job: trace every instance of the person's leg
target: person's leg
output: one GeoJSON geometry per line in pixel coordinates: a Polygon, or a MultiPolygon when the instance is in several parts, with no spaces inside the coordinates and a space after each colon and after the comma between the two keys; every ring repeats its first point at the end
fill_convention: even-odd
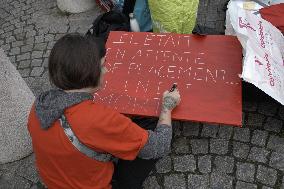
{"type": "Polygon", "coordinates": [[[129,17],[129,13],[133,13],[135,4],[136,2],[136,0],[125,0],[124,2],[123,13],[128,17],[129,17]]]}
{"type": "Polygon", "coordinates": [[[136,116],[136,117],[131,118],[134,123],[135,123],[142,128],[146,130],[150,130],[154,131],[156,127],[158,122],[158,118],[152,118],[140,117],[136,116]]]}
{"type": "MultiPolygon", "coordinates": [[[[152,159],[150,160],[146,160],[139,158],[134,159],[136,160],[130,161],[122,160],[118,160],[115,171],[114,176],[117,185],[119,189],[141,189],[144,181],[155,166],[155,164],[157,160],[152,159]]],[[[157,125],[158,119],[154,118],[146,118],[136,117],[132,119],[136,124],[145,129],[149,130],[153,130],[155,129],[157,125]]]]}

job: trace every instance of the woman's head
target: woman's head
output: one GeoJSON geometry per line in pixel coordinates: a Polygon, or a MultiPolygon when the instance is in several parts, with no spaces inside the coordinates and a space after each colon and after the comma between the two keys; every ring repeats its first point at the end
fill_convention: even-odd
{"type": "Polygon", "coordinates": [[[50,78],[53,84],[57,87],[64,90],[69,90],[87,88],[92,88],[96,87],[100,84],[101,70],[102,67],[101,62],[105,54],[105,50],[104,43],[97,38],[89,37],[84,36],[77,33],[72,33],[64,36],[57,41],[52,49],[49,57],[49,61],[48,65],[50,78]]]}

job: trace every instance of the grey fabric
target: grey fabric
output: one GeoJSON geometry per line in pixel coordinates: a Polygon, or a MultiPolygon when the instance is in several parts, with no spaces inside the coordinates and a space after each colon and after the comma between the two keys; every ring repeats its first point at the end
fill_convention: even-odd
{"type": "Polygon", "coordinates": [[[67,93],[67,92],[57,89],[59,90],[50,90],[43,93],[36,98],[35,103],[35,110],[36,114],[39,119],[41,127],[41,128],[46,129],[47,129],[57,120],[64,114],[64,110],[85,100],[89,100],[94,98],[91,94],[80,92],[67,93]]]}
{"type": "Polygon", "coordinates": [[[107,153],[100,153],[95,151],[82,143],[81,143],[72,130],[65,116],[63,114],[60,119],[60,123],[63,129],[69,140],[77,150],[89,157],[89,158],[94,159],[98,161],[104,162],[113,161],[114,159],[114,158],[111,154],[107,153]]]}
{"type": "Polygon", "coordinates": [[[164,156],[170,153],[170,149],[172,136],[172,126],[166,125],[157,125],[156,129],[154,131],[148,130],[147,130],[149,134],[148,140],[144,147],[141,149],[138,155],[138,157],[142,158],[143,159],[156,159],[164,156]]]}

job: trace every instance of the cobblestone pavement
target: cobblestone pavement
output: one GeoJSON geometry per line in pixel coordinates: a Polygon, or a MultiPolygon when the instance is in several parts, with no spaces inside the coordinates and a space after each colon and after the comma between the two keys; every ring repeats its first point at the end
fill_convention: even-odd
{"type": "MultiPolygon", "coordinates": [[[[223,188],[252,189],[284,188],[284,131],[283,127],[284,115],[284,107],[270,98],[254,87],[244,83],[243,92],[243,128],[187,122],[174,122],[174,136],[171,154],[157,162],[156,168],[144,183],[145,189],[155,189],[212,188],[219,189],[223,188]]],[[[56,40],[66,33],[76,31],[84,33],[95,18],[100,12],[97,8],[82,14],[70,15],[61,12],[57,9],[55,0],[0,0],[0,44],[29,86],[36,95],[45,90],[51,88],[48,80],[47,67],[47,58],[52,47],[56,40]]],[[[0,165],[0,188],[7,189],[11,188],[24,189],[31,189],[42,188],[34,164],[34,154],[13,163],[0,165]]],[[[198,19],[199,23],[208,27],[215,28],[216,32],[224,33],[224,6],[227,0],[200,0],[198,19]]]]}

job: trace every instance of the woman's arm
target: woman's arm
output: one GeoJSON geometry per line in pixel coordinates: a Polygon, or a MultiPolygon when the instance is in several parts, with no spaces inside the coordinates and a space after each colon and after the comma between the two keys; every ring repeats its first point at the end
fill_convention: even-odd
{"type": "Polygon", "coordinates": [[[148,140],[144,147],[141,150],[137,156],[143,159],[154,159],[162,157],[166,155],[170,152],[170,148],[172,136],[171,114],[172,110],[179,104],[180,100],[180,96],[179,92],[176,88],[173,92],[166,91],[163,95],[163,101],[159,118],[158,124],[155,130],[154,131],[148,130],[149,135],[148,140]]]}
{"type": "Polygon", "coordinates": [[[165,91],[163,95],[163,101],[161,109],[161,114],[160,112],[159,120],[158,124],[160,125],[164,124],[167,125],[171,125],[171,111],[179,104],[180,100],[180,95],[178,90],[176,88],[173,92],[165,91]]]}

